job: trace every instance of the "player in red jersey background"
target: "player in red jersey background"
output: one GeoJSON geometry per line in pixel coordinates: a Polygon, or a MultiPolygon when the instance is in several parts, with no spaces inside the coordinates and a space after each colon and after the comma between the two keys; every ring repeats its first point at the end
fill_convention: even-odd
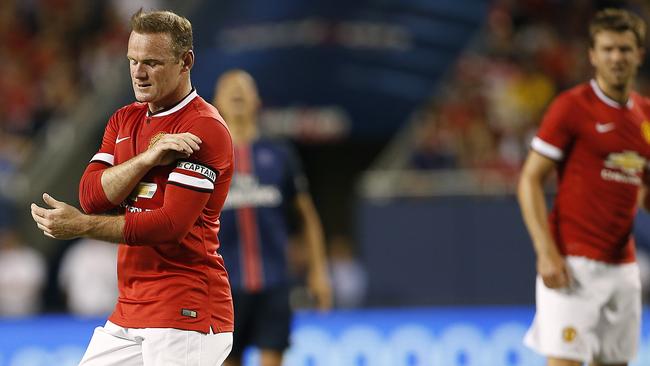
{"type": "Polygon", "coordinates": [[[639,340],[641,309],[641,287],[631,231],[638,202],[648,208],[646,197],[648,160],[650,156],[650,101],[632,91],[635,76],[644,56],[645,23],[637,16],[621,9],[606,9],[596,14],[589,27],[591,40],[589,58],[595,70],[595,79],[560,94],[551,104],[531,145],[532,149],[522,170],[518,193],[522,213],[537,255],[537,310],[535,319],[524,340],[527,345],[547,357],[549,366],[581,365],[585,362],[595,365],[626,365],[635,356],[639,340]],[[558,188],[551,213],[548,217],[543,188],[544,180],[555,170],[558,176],[558,188]]]}
{"type": "Polygon", "coordinates": [[[167,11],[138,12],[131,19],[132,31],[129,39],[127,55],[136,102],[117,110],[108,122],[100,149],[91,160],[80,182],[80,202],[85,213],[44,193],[45,208],[32,204],[32,216],[45,235],[60,239],[87,237],[120,243],[118,251],[118,302],[105,327],[97,327],[80,365],[183,365],[210,366],[221,365],[232,347],[233,312],[230,288],[222,257],[218,253],[219,219],[233,173],[233,146],[227,126],[215,108],[198,96],[191,83],[190,71],[194,63],[191,24],[187,19],[167,11]]]}

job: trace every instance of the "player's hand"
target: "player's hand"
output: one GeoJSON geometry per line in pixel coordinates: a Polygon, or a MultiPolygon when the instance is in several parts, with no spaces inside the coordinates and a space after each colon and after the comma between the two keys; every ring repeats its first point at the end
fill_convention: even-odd
{"type": "Polygon", "coordinates": [[[556,289],[570,287],[572,280],[568,267],[564,258],[558,253],[553,253],[551,254],[539,255],[537,259],[537,272],[541,277],[546,287],[556,289]]]}
{"type": "Polygon", "coordinates": [[[166,134],[156,142],[144,153],[148,163],[152,166],[164,166],[174,163],[176,160],[186,158],[188,157],[200,149],[201,139],[197,136],[191,133],[180,133],[178,134],[166,134]]]}
{"type": "Polygon", "coordinates": [[[43,200],[49,208],[40,207],[34,203],[31,204],[31,214],[38,227],[46,236],[57,239],[70,239],[78,237],[84,233],[85,227],[84,225],[86,216],[74,207],[57,200],[45,193],[43,193],[43,200]]]}
{"type": "Polygon", "coordinates": [[[319,266],[319,268],[311,270],[308,275],[307,282],[311,295],[314,297],[315,305],[319,310],[324,311],[331,309],[332,305],[332,293],[328,274],[324,266],[319,266]]]}

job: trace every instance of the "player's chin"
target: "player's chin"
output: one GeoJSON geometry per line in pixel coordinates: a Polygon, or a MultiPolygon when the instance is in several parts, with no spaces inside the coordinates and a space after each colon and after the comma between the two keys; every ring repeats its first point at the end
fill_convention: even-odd
{"type": "Polygon", "coordinates": [[[151,93],[144,92],[140,90],[134,88],[135,99],[140,102],[149,102],[153,100],[153,97],[151,93]]]}
{"type": "Polygon", "coordinates": [[[625,88],[629,79],[629,76],[620,74],[612,74],[608,75],[604,75],[604,78],[608,85],[609,83],[609,87],[616,89],[620,89],[625,88]]]}

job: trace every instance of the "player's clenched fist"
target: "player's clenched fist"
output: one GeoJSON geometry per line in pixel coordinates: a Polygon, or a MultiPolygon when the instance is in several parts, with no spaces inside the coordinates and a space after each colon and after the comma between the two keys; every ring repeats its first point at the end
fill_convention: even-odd
{"type": "Polygon", "coordinates": [[[571,278],[565,261],[563,257],[559,255],[542,255],[538,257],[537,266],[537,270],[543,281],[546,287],[556,289],[569,287],[571,283],[571,278]]]}

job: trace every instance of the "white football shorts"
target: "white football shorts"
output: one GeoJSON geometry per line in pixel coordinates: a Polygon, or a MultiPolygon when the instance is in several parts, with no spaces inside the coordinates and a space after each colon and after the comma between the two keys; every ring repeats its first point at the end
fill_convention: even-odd
{"type": "Polygon", "coordinates": [[[167,328],[124,328],[107,320],[105,326],[96,328],[86,351],[79,366],[199,366],[221,366],[232,348],[233,337],[232,333],[203,334],[199,332],[167,328]]]}
{"type": "Polygon", "coordinates": [[[524,343],[530,348],[547,357],[587,362],[598,362],[606,364],[627,363],[635,357],[639,342],[641,318],[641,286],[639,268],[636,263],[610,264],[581,257],[569,256],[566,260],[574,281],[570,288],[550,289],[545,286],[539,275],[536,281],[536,314],[532,324],[524,339],[524,343]]]}

